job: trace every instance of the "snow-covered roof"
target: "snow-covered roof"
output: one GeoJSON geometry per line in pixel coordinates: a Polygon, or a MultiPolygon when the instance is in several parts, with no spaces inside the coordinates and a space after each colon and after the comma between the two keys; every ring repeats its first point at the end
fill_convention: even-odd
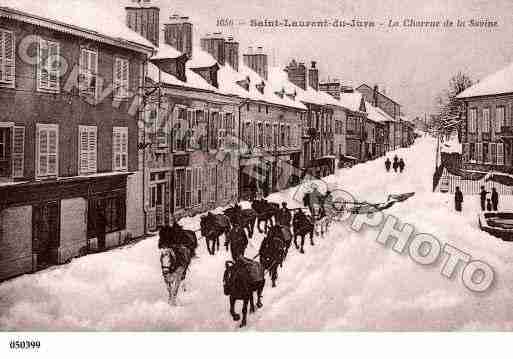
{"type": "MultiPolygon", "coordinates": [[[[107,39],[121,46],[131,44],[145,47],[147,52],[155,47],[142,36],[128,28],[123,21],[122,13],[113,13],[111,7],[101,6],[99,2],[91,0],[2,0],[0,4],[0,17],[7,17],[64,32],[70,33],[99,41],[107,39]]],[[[124,10],[120,7],[120,11],[124,10]]]]}
{"type": "Polygon", "coordinates": [[[184,54],[173,47],[165,43],[161,42],[160,41],[159,46],[156,55],[151,58],[151,60],[171,59],[175,59],[180,57],[184,55],[184,54]]]}
{"type": "MultiPolygon", "coordinates": [[[[160,81],[164,84],[175,86],[179,86],[189,88],[216,92],[218,90],[212,86],[199,75],[187,68],[185,74],[186,78],[186,82],[180,80],[176,77],[171,74],[161,71],[160,76],[160,81]]],[[[159,71],[158,67],[150,62],[148,65],[148,77],[157,83],[159,80],[159,71]]]]}
{"type": "Polygon", "coordinates": [[[484,78],[479,82],[468,88],[459,94],[456,98],[465,98],[498,94],[509,93],[513,93],[513,62],[511,64],[499,71],[488,76],[484,78]]]}
{"type": "Polygon", "coordinates": [[[359,92],[353,92],[351,93],[341,93],[339,102],[341,106],[351,111],[358,112],[360,111],[360,106],[362,98],[362,94],[359,92]]]}
{"type": "Polygon", "coordinates": [[[217,62],[215,58],[212,55],[205,51],[200,48],[202,47],[197,46],[193,46],[192,59],[190,59],[187,63],[187,67],[192,68],[201,68],[214,66],[217,62]]]}
{"type": "Polygon", "coordinates": [[[325,105],[327,100],[325,96],[321,93],[319,91],[315,91],[313,88],[309,87],[305,90],[297,86],[288,80],[288,74],[282,69],[278,67],[270,67],[268,77],[269,75],[269,83],[273,89],[273,91],[278,91],[285,90],[285,93],[290,94],[296,93],[296,100],[306,103],[321,105],[325,105]]]}
{"type": "Polygon", "coordinates": [[[367,113],[367,117],[371,120],[377,122],[382,123],[390,121],[394,121],[394,119],[381,109],[372,105],[371,103],[367,102],[365,102],[367,113]]]}

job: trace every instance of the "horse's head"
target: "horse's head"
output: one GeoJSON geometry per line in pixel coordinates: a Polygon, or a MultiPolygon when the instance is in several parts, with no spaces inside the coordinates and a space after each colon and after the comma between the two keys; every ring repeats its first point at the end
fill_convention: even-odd
{"type": "Polygon", "coordinates": [[[224,294],[226,295],[230,295],[231,291],[233,276],[233,268],[234,262],[230,261],[226,261],[225,266],[225,271],[223,277],[223,286],[224,294]]]}

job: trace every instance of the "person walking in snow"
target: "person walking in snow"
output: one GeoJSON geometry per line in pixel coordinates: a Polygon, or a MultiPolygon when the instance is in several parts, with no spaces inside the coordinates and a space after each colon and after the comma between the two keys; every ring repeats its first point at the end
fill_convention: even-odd
{"type": "Polygon", "coordinates": [[[499,195],[495,187],[493,187],[492,190],[491,198],[492,206],[492,210],[494,211],[498,211],[499,195]]]}
{"type": "Polygon", "coordinates": [[[481,186],[480,198],[481,210],[484,211],[487,209],[485,207],[486,203],[486,199],[488,192],[486,191],[484,186],[481,186]]]}
{"type": "Polygon", "coordinates": [[[393,166],[394,172],[397,172],[399,165],[399,161],[397,155],[395,155],[393,161],[393,166]]]}
{"type": "Polygon", "coordinates": [[[402,158],[399,160],[398,167],[399,165],[399,169],[401,173],[403,172],[405,167],[405,163],[403,159],[402,158]]]}
{"type": "Polygon", "coordinates": [[[278,224],[285,226],[288,228],[290,228],[292,217],[291,213],[287,207],[287,203],[286,202],[282,202],[282,207],[278,213],[276,217],[278,224]]]}
{"type": "Polygon", "coordinates": [[[463,193],[461,192],[460,187],[456,187],[455,196],[455,209],[457,212],[461,212],[462,210],[463,197],[463,193]]]}
{"type": "Polygon", "coordinates": [[[487,198],[486,210],[489,212],[491,212],[493,207],[492,206],[491,199],[489,198],[487,198]]]}
{"type": "Polygon", "coordinates": [[[387,172],[389,172],[391,167],[391,162],[389,158],[387,156],[387,158],[385,162],[385,167],[387,172]]]}

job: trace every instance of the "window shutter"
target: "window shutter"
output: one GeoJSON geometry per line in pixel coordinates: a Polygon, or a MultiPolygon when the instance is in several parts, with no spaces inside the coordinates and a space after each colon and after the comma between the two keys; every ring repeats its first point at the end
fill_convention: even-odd
{"type": "Polygon", "coordinates": [[[483,161],[483,153],[482,148],[483,150],[483,144],[481,143],[477,143],[476,146],[476,159],[478,163],[484,162],[483,161]]]}
{"type": "Polygon", "coordinates": [[[14,34],[9,31],[0,30],[0,82],[12,85],[14,84],[15,72],[15,49],[14,34]]]}
{"type": "Polygon", "coordinates": [[[49,57],[47,63],[49,77],[48,82],[48,89],[58,91],[60,87],[59,80],[59,69],[60,65],[59,60],[59,43],[55,42],[49,42],[48,47],[49,57]]]}
{"type": "Polygon", "coordinates": [[[126,170],[128,170],[128,128],[124,128],[121,134],[121,169],[126,170]]]}
{"type": "Polygon", "coordinates": [[[12,143],[12,168],[13,178],[24,178],[24,148],[25,130],[25,126],[14,126],[13,130],[12,143]]]}
{"type": "Polygon", "coordinates": [[[47,89],[49,86],[49,78],[48,67],[47,63],[49,55],[48,42],[40,37],[38,53],[38,89],[47,89]]]}
{"type": "Polygon", "coordinates": [[[122,79],[123,75],[122,71],[122,60],[119,58],[115,58],[114,67],[114,74],[113,79],[114,79],[113,83],[114,87],[114,97],[119,98],[122,96],[122,79]]]}
{"type": "Polygon", "coordinates": [[[96,173],[97,171],[97,128],[95,127],[90,127],[88,131],[89,150],[89,157],[88,166],[89,164],[88,172],[91,173],[96,173]]]}
{"type": "Polygon", "coordinates": [[[48,131],[48,175],[58,175],[58,132],[57,128],[50,128],[48,131]]]}
{"type": "Polygon", "coordinates": [[[115,128],[113,130],[113,170],[117,170],[121,168],[122,167],[121,162],[121,132],[115,128]]]}
{"type": "Polygon", "coordinates": [[[89,147],[89,138],[87,128],[83,126],[79,126],[79,172],[83,174],[89,172],[89,157],[88,153],[89,147]]]}
{"type": "Polygon", "coordinates": [[[46,176],[48,173],[48,131],[45,129],[40,129],[38,135],[38,172],[39,176],[46,176]]]}
{"type": "Polygon", "coordinates": [[[504,165],[504,147],[503,143],[497,143],[497,164],[500,165],[504,165]]]}
{"type": "Polygon", "coordinates": [[[185,191],[185,205],[186,209],[191,207],[191,203],[192,179],[192,169],[187,167],[186,172],[185,191]]]}
{"type": "Polygon", "coordinates": [[[129,61],[127,60],[123,60],[122,63],[122,89],[123,89],[122,94],[123,98],[128,97],[129,85],[129,61]]]}

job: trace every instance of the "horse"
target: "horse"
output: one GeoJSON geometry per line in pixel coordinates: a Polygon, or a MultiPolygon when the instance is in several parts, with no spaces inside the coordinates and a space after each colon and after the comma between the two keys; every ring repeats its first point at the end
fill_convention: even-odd
{"type": "Polygon", "coordinates": [[[229,207],[222,212],[229,218],[232,225],[240,222],[240,225],[248,231],[248,237],[251,238],[253,237],[254,229],[257,217],[257,213],[252,209],[243,209],[238,205],[236,204],[231,207],[229,207]]]}
{"type": "Polygon", "coordinates": [[[176,245],[182,245],[188,248],[191,253],[192,258],[196,256],[196,250],[198,246],[198,241],[196,235],[194,231],[188,230],[183,229],[180,225],[176,224],[173,226],[168,225],[162,226],[159,232],[159,249],[176,245]]]}
{"type": "Polygon", "coordinates": [[[300,253],[304,253],[304,244],[306,235],[310,235],[310,241],[312,246],[314,246],[314,240],[313,242],[314,232],[314,224],[313,219],[305,214],[301,211],[294,213],[293,224],[294,242],[296,249],[300,249],[300,253]],[[298,246],[297,241],[297,236],[301,236],[301,247],[298,246]]]}
{"type": "Polygon", "coordinates": [[[292,235],[290,231],[286,226],[277,225],[272,227],[267,235],[262,242],[259,252],[260,262],[265,270],[268,270],[272,281],[272,287],[276,287],[276,281],[278,277],[278,266],[281,267],[285,259],[292,241],[292,235]]]}
{"type": "Polygon", "coordinates": [[[269,202],[264,199],[260,200],[254,200],[251,205],[251,207],[257,214],[257,228],[260,233],[267,233],[268,228],[274,226],[273,219],[279,211],[280,208],[278,203],[269,202]],[[263,221],[265,225],[263,232],[260,225],[263,221]]]}
{"type": "Polygon", "coordinates": [[[257,292],[257,307],[261,308],[263,305],[261,301],[263,291],[265,283],[264,271],[260,263],[241,257],[235,262],[227,261],[225,265],[225,271],[223,277],[223,284],[224,294],[229,296],[230,308],[230,313],[234,321],[240,320],[240,315],[235,312],[235,304],[237,300],[243,300],[242,315],[242,321],[240,325],[241,328],[247,325],[247,313],[248,301],[250,304],[250,313],[253,313],[255,310],[253,294],[257,292]]]}
{"type": "Polygon", "coordinates": [[[187,270],[191,262],[192,254],[190,250],[184,245],[175,245],[161,248],[160,260],[163,277],[169,294],[168,303],[174,307],[176,304],[176,299],[180,283],[185,279],[187,270]]]}
{"type": "Polygon", "coordinates": [[[209,211],[207,215],[200,218],[200,222],[201,234],[205,237],[207,249],[210,255],[215,255],[216,247],[217,243],[217,249],[219,252],[220,242],[219,238],[223,233],[225,236],[225,246],[228,251],[228,243],[226,239],[227,235],[231,229],[230,221],[227,216],[220,214],[213,214],[209,211]],[[208,244],[211,243],[212,245],[208,244]]]}

